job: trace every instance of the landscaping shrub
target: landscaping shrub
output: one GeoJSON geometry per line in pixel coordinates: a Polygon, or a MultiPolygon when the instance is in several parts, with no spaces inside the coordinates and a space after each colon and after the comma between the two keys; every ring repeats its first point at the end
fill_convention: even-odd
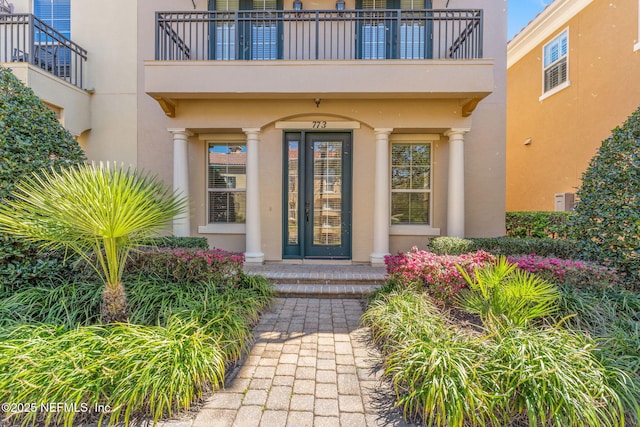
{"type": "Polygon", "coordinates": [[[562,239],[571,237],[569,222],[571,213],[567,212],[535,211],[523,211],[519,212],[507,212],[505,216],[506,236],[518,238],[547,238],[562,239]]]}
{"type": "Polygon", "coordinates": [[[144,276],[156,278],[169,283],[178,283],[195,284],[203,282],[214,282],[219,286],[237,286],[244,260],[243,253],[232,253],[219,249],[166,249],[162,248],[158,250],[144,251],[133,254],[132,258],[127,267],[126,272],[128,276],[144,276]]]}
{"type": "MultiPolygon", "coordinates": [[[[0,201],[9,200],[16,183],[38,171],[52,168],[59,169],[75,164],[80,164],[85,160],[84,155],[77,142],[60,124],[54,113],[37,98],[31,89],[26,86],[8,69],[0,66],[0,159],[0,201]]],[[[25,286],[32,286],[59,276],[68,277],[69,271],[61,261],[63,255],[49,251],[40,251],[35,244],[7,236],[0,236],[0,288],[15,290],[25,286]]]]}
{"type": "Polygon", "coordinates": [[[374,342],[380,345],[385,356],[385,375],[391,379],[397,396],[397,402],[408,418],[420,418],[425,424],[434,426],[497,425],[620,426],[624,424],[624,410],[628,412],[632,422],[637,422],[637,399],[640,385],[617,368],[601,364],[596,355],[595,344],[591,339],[557,327],[531,328],[505,328],[484,334],[465,326],[464,322],[451,318],[426,296],[413,290],[403,290],[375,295],[363,318],[363,322],[371,328],[374,342]]]}
{"type": "Polygon", "coordinates": [[[640,294],[616,287],[590,287],[580,288],[570,285],[564,285],[560,287],[562,295],[559,303],[560,309],[557,318],[562,319],[571,328],[584,331],[596,340],[599,344],[597,354],[602,363],[630,372],[635,374],[635,381],[640,385],[640,294]]]}
{"type": "Polygon", "coordinates": [[[556,286],[527,271],[518,268],[517,264],[509,263],[505,257],[501,257],[493,263],[483,267],[475,268],[472,275],[466,272],[462,267],[458,267],[469,288],[460,292],[456,299],[461,308],[471,313],[479,315],[484,325],[492,330],[527,326],[531,321],[552,315],[557,310],[557,301],[560,295],[556,286]]]}
{"type": "Polygon", "coordinates": [[[621,127],[616,127],[609,138],[604,141],[582,177],[582,184],[577,193],[578,199],[573,220],[574,233],[580,237],[579,248],[583,257],[617,269],[624,279],[638,287],[640,283],[640,107],[627,120],[621,127]]]}
{"type": "Polygon", "coordinates": [[[11,326],[35,323],[43,323],[61,325],[71,329],[81,325],[89,325],[99,322],[100,316],[101,292],[101,286],[99,282],[57,282],[50,282],[48,286],[36,286],[24,288],[7,295],[0,300],[0,328],[11,326]]]}
{"type": "Polygon", "coordinates": [[[578,257],[577,242],[567,239],[535,238],[517,238],[507,237],[485,238],[473,238],[465,239],[449,237],[439,237],[430,240],[427,249],[437,254],[459,255],[480,250],[489,252],[495,255],[523,255],[534,254],[547,257],[553,256],[564,259],[574,259],[578,257]]]}
{"type": "Polygon", "coordinates": [[[209,247],[207,239],[203,237],[187,237],[167,236],[159,237],[148,239],[143,241],[143,245],[150,246],[154,248],[181,249],[208,249],[209,247]]]}
{"type": "Polygon", "coordinates": [[[484,265],[494,259],[488,252],[479,251],[471,254],[454,255],[437,255],[414,247],[411,251],[391,256],[386,256],[385,261],[387,273],[418,289],[426,289],[443,300],[447,300],[458,293],[466,284],[464,278],[458,269],[458,265],[470,272],[475,268],[484,265]]]}
{"type": "MultiPolygon", "coordinates": [[[[38,406],[52,402],[64,402],[68,404],[99,404],[109,409],[109,426],[119,421],[127,425],[133,416],[150,415],[156,422],[162,415],[170,415],[175,410],[188,409],[194,398],[201,396],[204,391],[218,387],[223,383],[225,368],[225,356],[219,344],[219,336],[209,332],[195,321],[171,319],[165,327],[122,324],[85,326],[70,330],[53,325],[27,325],[14,330],[0,342],[0,400],[4,402],[30,402],[38,406]]],[[[60,412],[49,411],[41,415],[49,425],[71,425],[76,415],[74,410],[60,412]]],[[[38,424],[37,418],[42,412],[36,410],[11,414],[14,421],[34,425],[38,424]]]]}
{"type": "Polygon", "coordinates": [[[543,257],[535,255],[508,256],[509,262],[517,264],[519,269],[532,273],[546,280],[559,285],[563,284],[586,289],[589,288],[603,288],[620,285],[620,279],[615,270],[590,262],[578,260],[568,260],[552,257],[543,257]]]}
{"type": "Polygon", "coordinates": [[[122,276],[130,252],[139,246],[141,242],[162,232],[176,215],[182,214],[186,208],[186,199],[179,197],[154,176],[147,175],[129,167],[101,163],[67,168],[60,171],[41,171],[37,176],[27,177],[16,184],[15,198],[0,205],[0,231],[40,244],[44,247],[67,250],[74,253],[92,267],[104,285],[103,292],[102,318],[105,323],[126,321],[128,317],[125,288],[122,282],[122,276]]]}
{"type": "MultiPolygon", "coordinates": [[[[215,389],[223,383],[226,368],[236,363],[251,344],[251,327],[257,322],[259,314],[270,303],[273,293],[272,285],[263,277],[242,274],[237,288],[219,287],[212,283],[192,284],[163,282],[147,278],[129,282],[132,323],[89,325],[100,316],[101,283],[69,283],[50,288],[31,288],[0,302],[0,402],[33,402],[39,408],[42,403],[61,402],[107,405],[112,411],[106,420],[110,426],[126,422],[132,417],[152,417],[154,421],[175,411],[188,409],[194,399],[206,391],[215,389]],[[35,322],[54,322],[47,325],[35,322]]],[[[50,425],[70,425],[76,413],[72,412],[48,413],[50,425]]],[[[15,422],[37,426],[45,420],[34,413],[12,414],[15,422]]],[[[102,414],[83,414],[94,417],[102,414]]]]}

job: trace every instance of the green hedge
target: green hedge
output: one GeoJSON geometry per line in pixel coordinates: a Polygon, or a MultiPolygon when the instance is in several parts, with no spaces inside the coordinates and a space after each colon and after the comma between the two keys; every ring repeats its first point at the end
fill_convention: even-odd
{"type": "Polygon", "coordinates": [[[167,236],[161,237],[149,239],[145,243],[151,246],[159,248],[180,249],[208,249],[209,245],[207,239],[203,237],[188,237],[167,236]]]}
{"type": "Polygon", "coordinates": [[[528,211],[520,212],[507,212],[505,216],[506,234],[507,237],[525,238],[560,238],[562,239],[571,237],[569,222],[572,215],[570,212],[528,211]]]}
{"type": "Polygon", "coordinates": [[[445,254],[456,255],[483,250],[496,255],[522,255],[535,254],[541,256],[549,257],[553,256],[558,258],[567,259],[574,259],[578,257],[577,244],[574,240],[564,239],[540,238],[518,238],[508,237],[486,238],[473,238],[465,239],[449,237],[439,237],[430,240],[428,244],[428,250],[437,254],[445,254]]]}

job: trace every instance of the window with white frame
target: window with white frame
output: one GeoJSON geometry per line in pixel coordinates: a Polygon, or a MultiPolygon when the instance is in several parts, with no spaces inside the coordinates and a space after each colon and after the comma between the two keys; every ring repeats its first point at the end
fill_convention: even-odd
{"type": "Polygon", "coordinates": [[[70,38],[71,23],[70,14],[70,0],[34,0],[34,15],[45,23],[59,32],[66,37],[70,38]]]}
{"type": "Polygon", "coordinates": [[[391,148],[391,224],[402,224],[431,225],[431,144],[423,142],[409,143],[392,143],[391,148]]]}
{"type": "Polygon", "coordinates": [[[208,223],[244,223],[246,208],[246,143],[209,143],[208,150],[207,190],[208,194],[208,223]]]}
{"type": "Polygon", "coordinates": [[[544,91],[545,93],[568,81],[568,30],[565,30],[544,46],[543,50],[544,84],[544,91]]]}

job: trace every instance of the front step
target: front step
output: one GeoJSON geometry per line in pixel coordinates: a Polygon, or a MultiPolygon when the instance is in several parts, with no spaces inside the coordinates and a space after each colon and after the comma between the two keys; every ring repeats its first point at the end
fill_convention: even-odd
{"type": "Polygon", "coordinates": [[[277,297],[294,297],[317,298],[363,298],[369,295],[379,288],[382,285],[373,283],[367,284],[340,284],[336,283],[330,284],[317,284],[301,283],[293,284],[278,283],[274,284],[277,297]]]}
{"type": "Polygon", "coordinates": [[[245,266],[245,272],[252,274],[259,274],[264,276],[274,283],[277,296],[284,297],[333,298],[360,298],[365,297],[380,287],[385,281],[385,267],[372,267],[368,265],[302,264],[290,264],[278,263],[255,266],[245,266]]]}

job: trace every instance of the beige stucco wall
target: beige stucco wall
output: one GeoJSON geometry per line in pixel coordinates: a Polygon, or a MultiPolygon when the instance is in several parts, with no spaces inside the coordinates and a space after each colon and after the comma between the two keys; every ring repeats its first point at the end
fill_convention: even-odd
{"type": "Polygon", "coordinates": [[[91,127],[91,95],[87,92],[72,85],[38,67],[25,62],[13,62],[2,64],[12,70],[13,74],[30,87],[39,98],[47,104],[58,114],[61,124],[77,138],[91,127]]]}
{"type": "Polygon", "coordinates": [[[91,104],[92,123],[91,130],[86,136],[84,144],[88,159],[92,160],[115,161],[133,165],[137,165],[137,93],[138,87],[137,74],[138,68],[137,43],[137,25],[136,2],[131,0],[111,0],[107,2],[95,0],[71,0],[71,38],[88,51],[86,82],[86,87],[92,91],[91,104]]]}
{"type": "Polygon", "coordinates": [[[613,0],[607,1],[594,1],[571,19],[556,26],[555,30],[508,69],[507,128],[507,211],[536,210],[554,210],[554,193],[575,192],[580,185],[582,175],[603,140],[609,136],[611,129],[621,124],[640,105],[640,51],[634,51],[634,44],[638,42],[638,2],[634,0],[613,0]],[[570,86],[542,100],[542,50],[544,45],[566,28],[569,32],[569,76],[570,86]],[[525,145],[524,141],[530,138],[532,143],[525,145]]]}
{"type": "MultiPolygon", "coordinates": [[[[91,90],[90,103],[91,130],[82,134],[80,140],[90,159],[123,161],[154,173],[171,185],[173,177],[173,140],[168,128],[187,128],[195,134],[189,141],[189,162],[192,223],[192,234],[197,236],[198,226],[205,225],[205,143],[199,135],[216,133],[242,135],[242,128],[260,128],[260,179],[263,250],[267,260],[281,260],[282,242],[282,130],[274,127],[275,121],[327,119],[334,121],[347,120],[359,123],[359,128],[353,130],[353,261],[368,261],[373,247],[373,180],[375,153],[374,128],[394,128],[393,134],[440,134],[439,140],[433,142],[433,228],[446,236],[448,152],[448,142],[444,134],[449,128],[470,128],[465,136],[466,232],[467,236],[496,236],[504,233],[505,87],[506,1],[484,0],[434,0],[433,7],[484,8],[484,60],[450,72],[428,75],[438,83],[433,94],[427,85],[419,95],[406,89],[408,67],[390,67],[384,80],[399,82],[396,92],[385,90],[385,82],[370,82],[371,94],[361,90],[357,95],[337,85],[334,93],[324,91],[319,108],[314,104],[313,87],[307,84],[304,96],[295,91],[275,97],[266,92],[253,97],[251,93],[182,96],[176,97],[176,117],[167,117],[156,101],[145,92],[145,61],[154,61],[155,10],[194,10],[192,0],[114,0],[105,3],[94,0],[73,0],[72,5],[72,39],[88,51],[87,86],[91,90]],[[462,117],[462,107],[471,97],[485,96],[470,117],[462,117]]],[[[208,235],[210,244],[232,250],[244,251],[244,234],[208,235]]],[[[390,236],[390,250],[405,250],[414,245],[424,246],[428,236],[390,236]]],[[[334,9],[335,0],[304,1],[305,9],[334,9]]],[[[217,78],[214,67],[209,67],[197,81],[217,78]]],[[[167,77],[169,83],[181,82],[185,75],[177,71],[167,77]]],[[[195,9],[206,10],[207,0],[195,0],[195,9]]],[[[31,1],[17,0],[26,12],[31,12],[31,1]]],[[[349,66],[349,76],[359,75],[360,65],[349,66]]],[[[347,0],[347,8],[355,7],[355,0],[347,0]]],[[[259,67],[255,67],[255,78],[260,78],[259,67]]],[[[285,9],[292,3],[285,0],[285,9]]]]}
{"type": "MultiPolygon", "coordinates": [[[[453,0],[449,7],[480,7],[485,9],[485,57],[493,60],[493,92],[480,103],[471,117],[461,117],[462,101],[458,99],[413,99],[409,96],[398,99],[369,99],[376,96],[341,99],[337,97],[323,98],[317,109],[312,96],[297,100],[296,96],[272,98],[262,94],[260,99],[252,99],[251,94],[243,94],[242,99],[216,94],[214,99],[176,99],[176,114],[174,118],[166,117],[157,102],[149,95],[138,91],[138,167],[152,170],[168,182],[172,183],[173,140],[167,128],[186,128],[195,134],[189,141],[191,212],[192,235],[197,235],[198,227],[206,224],[205,182],[206,144],[198,135],[215,133],[243,135],[241,128],[261,128],[260,143],[260,166],[262,230],[262,246],[266,260],[281,260],[282,253],[282,130],[274,127],[275,121],[329,119],[335,121],[344,120],[360,122],[360,128],[353,130],[353,228],[352,261],[367,262],[372,251],[373,219],[373,166],[375,158],[375,141],[373,128],[394,128],[394,133],[439,134],[441,139],[433,143],[433,227],[446,234],[448,142],[443,133],[450,128],[472,128],[465,138],[466,172],[466,226],[468,236],[495,236],[504,234],[504,173],[505,115],[506,13],[503,3],[487,0],[455,5],[453,0]]],[[[153,60],[154,10],[189,10],[193,8],[191,2],[139,0],[138,61],[153,60]]],[[[232,250],[244,251],[244,234],[207,234],[210,244],[232,250]]],[[[397,236],[390,236],[390,251],[406,250],[414,245],[425,246],[428,236],[397,236]]],[[[305,9],[335,7],[333,2],[305,3],[305,9]]],[[[402,80],[404,75],[389,74],[389,80],[402,80]]],[[[139,71],[138,85],[145,84],[143,72],[139,71]]],[[[206,1],[195,2],[199,9],[205,7],[206,1]]],[[[180,72],[170,77],[179,80],[180,72]]],[[[358,73],[356,64],[352,72],[358,73]]]]}

